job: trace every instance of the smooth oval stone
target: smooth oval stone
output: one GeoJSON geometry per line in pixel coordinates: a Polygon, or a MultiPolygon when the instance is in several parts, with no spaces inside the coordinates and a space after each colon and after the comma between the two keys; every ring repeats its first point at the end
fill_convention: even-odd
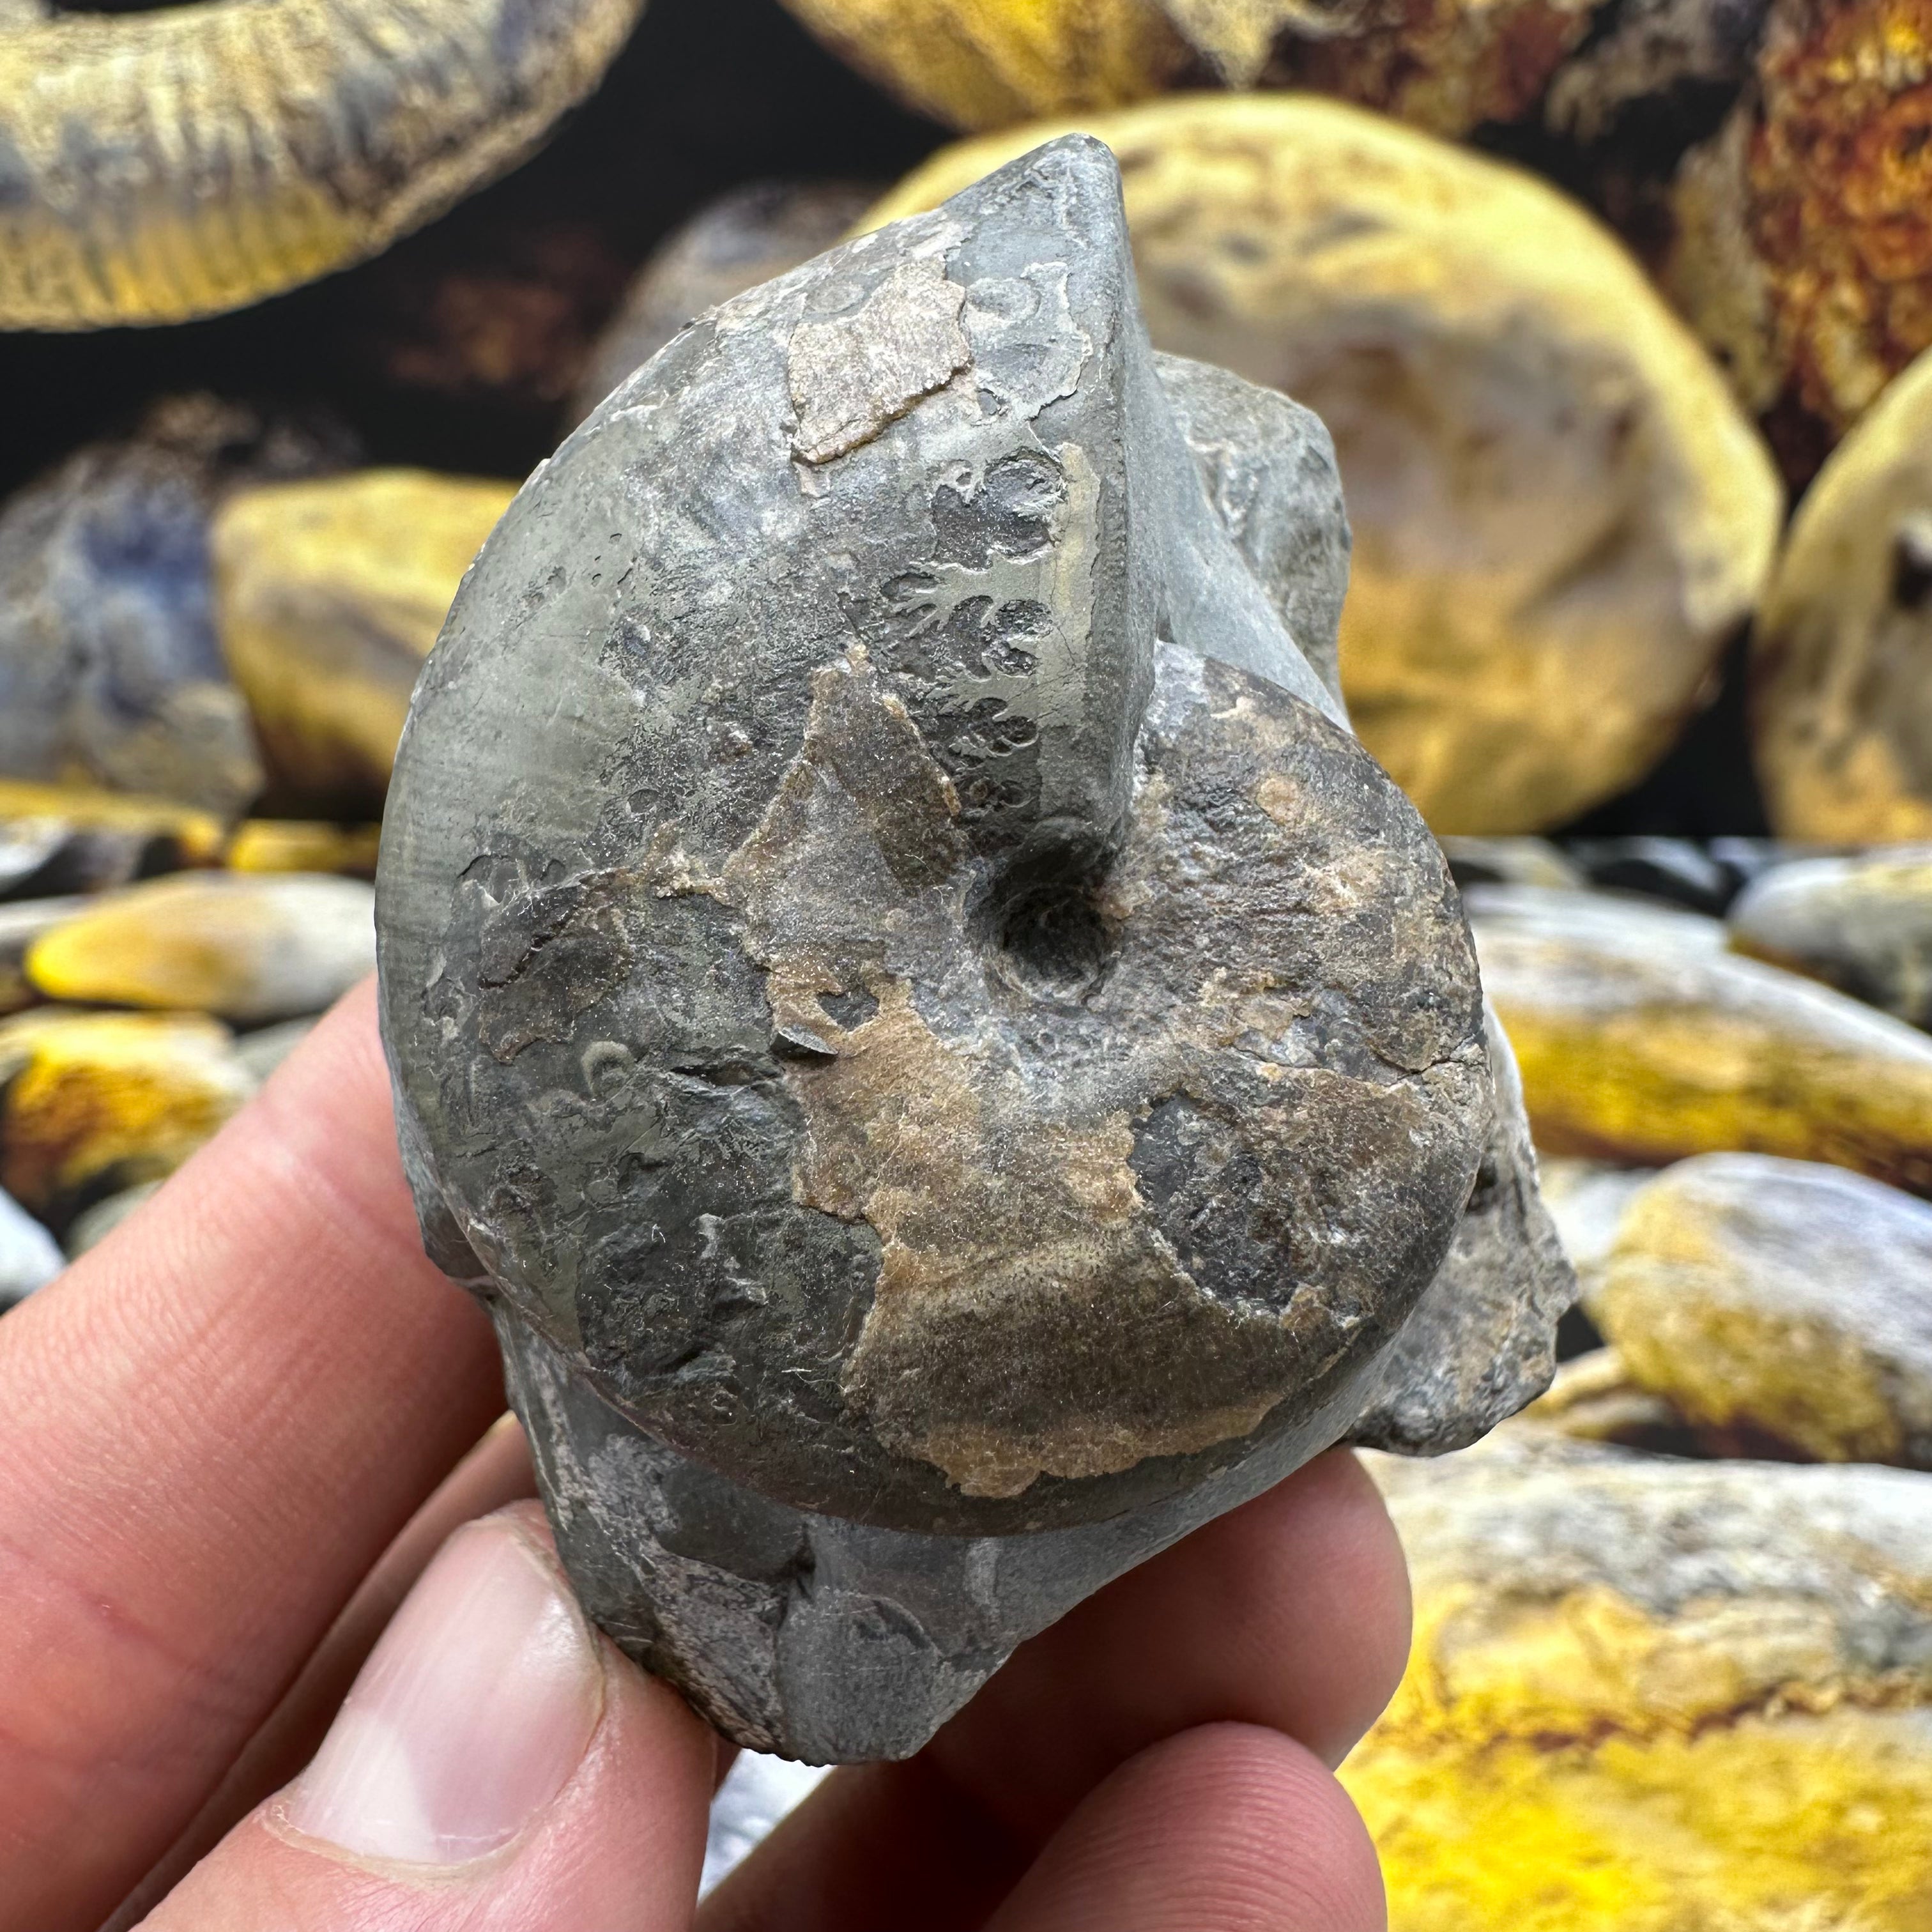
{"type": "Polygon", "coordinates": [[[27,976],[50,1000],[210,1012],[242,1024],[320,1012],[375,965],[373,888],[361,881],[316,875],[248,876],[209,872],[158,880],[91,904],[34,941],[26,957],[27,976]]]}
{"type": "Polygon", "coordinates": [[[1532,1123],[1541,1149],[1652,1166],[1700,1152],[1754,1150],[1835,1162],[1920,1192],[1932,1190],[1932,1039],[1825,986],[1726,951],[1720,922],[1604,896],[1487,888],[1472,892],[1469,907],[1486,986],[1516,1048],[1532,1123]]]}
{"type": "Polygon", "coordinates": [[[228,834],[218,816],[168,800],[100,790],[0,778],[0,826],[6,827],[22,864],[0,897],[49,897],[100,890],[164,872],[218,862],[228,834]]]}
{"type": "Polygon", "coordinates": [[[1684,1456],[1706,1454],[1696,1432],[1665,1398],[1640,1385],[1614,1348],[1600,1347],[1559,1365],[1549,1389],[1511,1420],[1511,1432],[1546,1430],[1575,1441],[1599,1442],[1657,1454],[1684,1456]]]}
{"type": "Polygon", "coordinates": [[[302,804],[342,818],[379,816],[411,689],[471,559],[516,491],[514,484],[406,469],[375,469],[332,478],[242,491],[224,506],[212,529],[217,623],[224,658],[248,699],[268,763],[278,802],[302,804]]]}
{"type": "Polygon", "coordinates": [[[1922,138],[1932,50],[1923,0],[1772,0],[1765,21],[1749,84],[1718,130],[1684,159],[1667,195],[1676,233],[1660,266],[1672,298],[1722,361],[1748,406],[1774,422],[1794,476],[1808,475],[1826,450],[1868,410],[1898,370],[1932,344],[1932,148],[1922,138]]]}
{"type": "Polygon", "coordinates": [[[1594,1322],[1593,1304],[1595,1288],[1615,1242],[1618,1226],[1630,1202],[1654,1178],[1654,1170],[1620,1167],[1599,1161],[1559,1156],[1544,1158],[1538,1164],[1539,1187],[1563,1248],[1578,1276],[1580,1304],[1594,1322]]]}
{"type": "MultiPolygon", "coordinates": [[[[1634,782],[1659,758],[1712,688],[1722,648],[1754,605],[1771,563],[1782,496],[1767,452],[1706,356],[1617,242],[1579,206],[1528,175],[1348,107],[1304,98],[1203,95],[1081,122],[1118,152],[1148,326],[1156,346],[1225,366],[1312,407],[1333,433],[1356,545],[1340,639],[1343,684],[1358,733],[1441,834],[1526,832],[1562,823],[1634,782]]],[[[1034,125],[941,151],[871,213],[875,223],[931,206],[1063,127],[1034,125]]]]}
{"type": "Polygon", "coordinates": [[[1754,633],[1751,719],[1756,764],[1773,826],[1788,838],[1859,843],[1932,840],[1932,352],[1901,374],[1832,455],[1799,505],[1754,633]]]}
{"type": "Polygon", "coordinates": [[[251,1096],[256,1084],[234,1055],[229,1029],[203,1015],[104,1013],[48,1006],[0,1022],[0,1186],[57,1229],[90,1201],[174,1170],[251,1096]]]}
{"type": "Polygon", "coordinates": [[[1678,1163],[1651,1182],[1627,1206],[1593,1298],[1592,1314],[1638,1384],[1664,1396],[1694,1423],[1756,1432],[1816,1460],[1932,1465],[1932,1205],[1840,1168],[1748,1154],[1714,1154],[1678,1163]]]}
{"type": "Polygon", "coordinates": [[[0,905],[0,1012],[10,1012],[37,1004],[40,996],[26,977],[25,961],[28,949],[45,933],[85,907],[88,902],[79,896],[64,896],[55,898],[22,901],[0,905]]]}
{"type": "Polygon", "coordinates": [[[1550,840],[1529,836],[1486,837],[1446,835],[1439,841],[1456,884],[1465,890],[1478,884],[1523,885],[1554,890],[1583,890],[1588,884],[1580,869],[1550,840]]]}
{"type": "Polygon", "coordinates": [[[1520,1427],[1491,1445],[1426,1468],[1371,1459],[1400,1533],[1415,1593],[1415,1636],[1408,1672],[1389,1708],[1340,1773],[1377,1840],[1388,1886],[1390,1932],[1797,1932],[1801,1927],[1922,1932],[1932,1874],[1932,1478],[1892,1470],[1676,1460],[1543,1439],[1520,1427]]]}
{"type": "Polygon", "coordinates": [[[238,826],[226,850],[224,862],[230,871],[247,873],[334,873],[374,880],[380,845],[380,824],[346,826],[320,820],[250,819],[238,826]]]}
{"type": "Polygon", "coordinates": [[[239,812],[261,788],[262,774],[246,706],[225,670],[210,617],[208,550],[209,518],[221,493],[244,477],[301,474],[327,462],[327,440],[206,395],[175,398],[155,408],[130,440],[91,445],[8,500],[0,515],[0,774],[29,780],[86,783],[181,800],[224,816],[239,812]]]}
{"type": "Polygon", "coordinates": [[[740,185],[706,205],[659,244],[630,285],[615,315],[598,337],[574,395],[571,418],[580,422],[611,391],[694,319],[737,294],[794,268],[836,243],[878,196],[877,185],[838,181],[766,181],[740,185]]]}
{"type": "Polygon", "coordinates": [[[1726,922],[1735,950],[1815,977],[1922,1028],[1932,1027],[1932,845],[1876,850],[1854,858],[1826,857],[1796,860],[1772,869],[1750,886],[1732,906],[1726,922]]]}
{"type": "Polygon", "coordinates": [[[1642,836],[1573,841],[1567,850],[1592,886],[1654,898],[1697,913],[1721,916],[1744,884],[1745,874],[1704,844],[1687,838],[1642,836]]]}
{"type": "Polygon", "coordinates": [[[0,1312],[3,1312],[52,1280],[65,1264],[66,1258],[49,1231],[9,1196],[0,1191],[0,1312]]]}

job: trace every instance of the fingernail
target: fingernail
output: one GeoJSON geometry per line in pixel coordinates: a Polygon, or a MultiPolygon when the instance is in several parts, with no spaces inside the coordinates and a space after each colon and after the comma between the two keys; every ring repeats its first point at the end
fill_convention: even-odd
{"type": "Polygon", "coordinates": [[[458,1532],[425,1572],[370,1656],[317,1755],[284,1801],[284,1821],[300,1832],[356,1855],[441,1865],[461,1863],[500,1848],[527,1826],[559,1792],[581,1760],[601,1712],[602,1674],[587,1626],[556,1574],[506,1517],[494,1517],[458,1532]]]}

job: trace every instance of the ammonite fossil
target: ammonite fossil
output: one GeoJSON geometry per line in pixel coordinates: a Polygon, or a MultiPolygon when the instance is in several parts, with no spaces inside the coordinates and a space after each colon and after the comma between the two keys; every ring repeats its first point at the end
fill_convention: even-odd
{"type": "Polygon", "coordinates": [[[431,1252],[493,1308],[566,1562],[602,1625],[741,1742],[821,1760],[910,1752],[1020,1640],[1119,1571],[1351,1432],[1422,1450],[1467,1440],[1539,1385],[1568,1274],[1544,1220],[1510,1084],[1494,1078],[1476,966],[1454,888],[1419,816],[1347,730],[1328,652],[1342,556],[1311,526],[1305,466],[1326,442],[1304,410],[1219,371],[1153,356],[1138,314],[1113,158],[1078,137],[1027,156],[935,210],[843,246],[701,316],[614,392],[524,489],[472,568],[418,688],[395,769],[379,886],[384,1016],[404,1148],[431,1252]]]}

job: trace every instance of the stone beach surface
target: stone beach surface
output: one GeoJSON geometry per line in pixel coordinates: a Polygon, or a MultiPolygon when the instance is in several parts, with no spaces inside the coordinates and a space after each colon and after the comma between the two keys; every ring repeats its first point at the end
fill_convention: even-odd
{"type": "MultiPolygon", "coordinates": [[[[973,143],[893,114],[761,0],[731,0],[698,28],[696,0],[653,0],[643,31],[776,43],[780,75],[740,124],[716,75],[677,113],[638,112],[622,64],[546,186],[484,199],[382,262],[212,331],[0,340],[30,427],[0,470],[0,1310],[55,1283],[65,1262],[112,1237],[139,1244],[142,1204],[262,1084],[372,956],[371,891],[391,770],[412,689],[473,559],[532,466],[653,353],[689,358],[722,304],[1077,124],[1114,146],[1153,345],[1162,392],[1222,536],[1306,662],[1301,701],[1352,722],[1440,838],[1446,920],[1466,915],[1492,1021],[1470,1020],[1489,1111],[1442,1257],[1384,1364],[1323,1428],[1361,1441],[1401,1533],[1417,1596],[1415,1650],[1394,1703],[1340,1772],[1382,1852],[1393,1932],[1926,1932],[1932,1875],[1932,4],[1914,0],[783,0],[825,46],[973,143]],[[775,112],[794,76],[879,135],[868,140],[775,112]]],[[[615,1412],[573,1395],[559,1458],[623,1451],[638,1492],[689,1509],[660,1552],[697,1577],[716,1522],[750,1505],[686,1460],[646,1468],[615,1412]]],[[[777,1077],[793,1092],[828,1086],[856,1038],[909,1095],[921,1079],[856,996],[793,1012],[777,1077]]],[[[746,1752],[715,1802],[707,1888],[818,1780],[814,1769],[746,1752]]],[[[818,1552],[826,1589],[875,1588],[892,1530],[796,1510],[763,1522],[818,1552]]],[[[532,955],[567,1008],[598,974],[603,926],[551,901],[532,955]]],[[[926,405],[878,398],[868,440],[828,458],[852,423],[800,421],[784,474],[825,479],[926,405]]],[[[1176,680],[1172,613],[1160,618],[1162,714],[1275,718],[1275,697],[1176,680]]],[[[548,1342],[524,1352],[524,1394],[562,1404],[574,1385],[548,1342]]],[[[1247,1227],[1222,1194],[1186,1226],[1196,1243],[1247,1227]]],[[[608,1057],[578,1071],[592,1108],[626,1075],[608,1057]]]]}

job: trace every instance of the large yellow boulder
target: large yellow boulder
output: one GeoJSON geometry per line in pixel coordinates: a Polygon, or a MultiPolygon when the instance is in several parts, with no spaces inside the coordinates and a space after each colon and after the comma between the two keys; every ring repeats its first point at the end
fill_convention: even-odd
{"type": "Polygon", "coordinates": [[[1726,950],[1720,922],[1597,895],[1516,887],[1477,887],[1466,898],[1485,985],[1516,1049],[1533,1131],[1542,1150],[1648,1166],[1708,1151],[1753,1150],[1852,1167],[1918,1192],[1932,1191],[1932,1037],[1818,983],[1726,950]]]}
{"type": "Polygon", "coordinates": [[[1645,1186],[1628,1203],[1593,1294],[1590,1312],[1637,1385],[1663,1397],[1694,1425],[1730,1431],[1816,1460],[1880,1462],[1932,1468],[1932,1204],[1838,1167],[1751,1154],[1712,1154],[1677,1163],[1645,1186]]]}
{"type": "Polygon", "coordinates": [[[1752,644],[1752,725],[1756,768],[1774,827],[1787,838],[1857,843],[1932,840],[1932,350],[1898,378],[1833,454],[1800,504],[1762,603],[1752,644]]]}
{"type": "Polygon", "coordinates": [[[1416,1636],[1408,1670],[1390,1707],[1340,1774],[1376,1836],[1387,1877],[1392,1932],[1925,1932],[1932,1894],[1932,1477],[1881,1469],[1684,1461],[1552,1442],[1514,1425],[1514,1436],[1432,1465],[1371,1458],[1400,1531],[1416,1592],[1416,1636]]]}
{"type": "Polygon", "coordinates": [[[1147,323],[1156,346],[1230,368],[1314,407],[1334,434],[1356,547],[1340,638],[1344,687],[1360,735],[1442,833],[1522,832],[1561,823],[1641,776],[1712,689],[1722,646],[1754,604],[1771,562],[1782,498],[1768,453],[1708,358],[1617,242],[1580,208],[1532,176],[1359,110],[1303,96],[1191,95],[1075,122],[1037,124],[941,151],[871,213],[874,224],[934,205],[994,167],[1076,124],[1108,142],[1119,158],[1147,323]]]}
{"type": "Polygon", "coordinates": [[[303,802],[334,818],[379,814],[412,686],[470,560],[516,491],[513,484],[404,469],[376,469],[314,482],[268,485],[237,493],[224,505],[212,527],[218,631],[231,674],[248,700],[280,800],[303,802]]]}
{"type": "Polygon", "coordinates": [[[42,1218],[59,1222],[88,1201],[172,1172],[251,1096],[256,1082],[236,1058],[228,1028],[201,1014],[103,1013],[47,1006],[0,1021],[0,1187],[42,1218]]]}

